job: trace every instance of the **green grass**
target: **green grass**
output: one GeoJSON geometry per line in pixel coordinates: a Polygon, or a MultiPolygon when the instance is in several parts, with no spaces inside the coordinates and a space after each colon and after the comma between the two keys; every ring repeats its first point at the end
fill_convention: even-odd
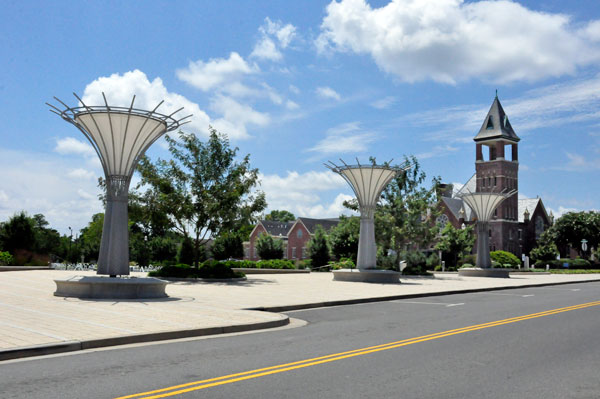
{"type": "Polygon", "coordinates": [[[552,274],[600,274],[600,270],[598,269],[551,269],[548,271],[552,274]]]}

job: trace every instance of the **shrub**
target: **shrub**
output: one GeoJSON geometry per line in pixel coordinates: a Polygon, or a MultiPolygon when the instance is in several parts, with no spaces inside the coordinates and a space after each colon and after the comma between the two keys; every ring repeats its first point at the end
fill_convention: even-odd
{"type": "Polygon", "coordinates": [[[218,260],[222,260],[232,258],[236,258],[238,259],[243,258],[244,254],[243,249],[243,244],[242,240],[238,234],[232,233],[226,233],[221,235],[216,238],[211,249],[212,254],[214,258],[218,260]]]}
{"type": "Polygon", "coordinates": [[[502,265],[498,262],[493,260],[491,262],[491,267],[494,268],[500,268],[501,266],[502,265]]]}
{"type": "Polygon", "coordinates": [[[476,254],[470,254],[465,256],[459,261],[459,265],[469,264],[474,265],[472,264],[476,264],[476,254]]]}
{"type": "Polygon", "coordinates": [[[294,263],[290,260],[278,259],[273,259],[271,260],[262,260],[257,263],[257,268],[264,269],[295,269],[294,263]]]}
{"type": "Polygon", "coordinates": [[[567,263],[569,269],[587,269],[591,267],[590,262],[584,259],[566,259],[561,259],[555,260],[550,260],[546,261],[540,260],[535,263],[535,267],[545,268],[547,263],[551,269],[566,269],[563,264],[567,263]]]}
{"type": "Polygon", "coordinates": [[[489,253],[492,261],[495,261],[501,265],[505,265],[508,264],[512,267],[518,268],[521,263],[519,259],[513,254],[509,252],[505,251],[493,251],[489,253]]]}
{"type": "Polygon", "coordinates": [[[356,266],[352,259],[348,258],[342,258],[338,261],[335,261],[329,262],[330,268],[331,270],[348,269],[354,269],[357,267],[356,266]]]}
{"type": "Polygon", "coordinates": [[[0,265],[6,266],[12,264],[14,260],[12,255],[7,251],[0,251],[0,265]]]}
{"type": "Polygon", "coordinates": [[[223,279],[230,278],[243,277],[244,273],[235,272],[228,266],[226,262],[222,262],[213,260],[209,260],[202,263],[198,269],[192,267],[186,264],[178,264],[174,266],[164,266],[157,270],[149,272],[149,276],[158,277],[189,278],[223,279]]]}
{"type": "Polygon", "coordinates": [[[300,260],[296,261],[296,265],[298,269],[310,269],[312,263],[310,259],[306,259],[304,260],[300,260]]]}
{"type": "Polygon", "coordinates": [[[459,268],[463,269],[461,268],[473,268],[473,265],[469,263],[465,263],[459,268]]]}
{"type": "Polygon", "coordinates": [[[408,251],[404,253],[404,259],[406,260],[407,266],[403,269],[402,274],[409,275],[426,275],[426,256],[422,252],[418,251],[408,251]]]}

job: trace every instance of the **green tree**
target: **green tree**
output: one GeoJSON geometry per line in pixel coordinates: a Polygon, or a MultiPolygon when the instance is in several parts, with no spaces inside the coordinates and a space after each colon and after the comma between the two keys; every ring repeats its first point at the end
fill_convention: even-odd
{"type": "Polygon", "coordinates": [[[178,254],[178,263],[190,265],[195,261],[195,250],[193,240],[188,237],[184,237],[178,254]]]}
{"type": "Polygon", "coordinates": [[[14,255],[16,250],[21,249],[21,250],[34,251],[36,248],[36,236],[33,219],[28,216],[24,210],[15,214],[0,226],[0,241],[2,249],[9,252],[14,255]]]}
{"type": "Polygon", "coordinates": [[[567,245],[579,251],[580,255],[585,258],[589,257],[591,248],[597,248],[600,241],[600,212],[589,211],[587,212],[570,212],[563,215],[547,230],[548,237],[559,247],[566,247],[567,245]],[[584,238],[588,241],[588,250],[584,253],[581,249],[581,242],[584,238]]]}
{"type": "Polygon", "coordinates": [[[211,249],[212,254],[215,259],[219,260],[223,260],[231,258],[238,259],[242,259],[244,255],[243,250],[243,244],[242,240],[238,234],[232,233],[225,233],[216,238],[211,249]]]}
{"type": "Polygon", "coordinates": [[[341,216],[338,225],[331,229],[329,236],[332,254],[338,261],[342,258],[350,258],[356,263],[357,259],[360,225],[360,218],[353,216],[349,217],[341,216]]]}
{"type": "Polygon", "coordinates": [[[283,248],[282,241],[274,238],[268,234],[262,233],[264,234],[260,234],[256,242],[256,247],[258,256],[263,260],[278,259],[283,258],[284,253],[283,248]]]}
{"type": "Polygon", "coordinates": [[[104,220],[104,213],[97,213],[92,216],[92,220],[80,231],[81,249],[85,260],[90,261],[94,261],[98,259],[101,240],[104,220]]]}
{"type": "Polygon", "coordinates": [[[440,238],[435,247],[436,250],[440,250],[447,256],[445,256],[449,261],[447,266],[452,267],[457,266],[458,260],[462,258],[465,254],[469,253],[472,248],[475,241],[475,237],[473,233],[473,226],[469,226],[464,229],[456,229],[448,222],[441,233],[440,238]]]}
{"type": "Polygon", "coordinates": [[[287,222],[296,220],[296,218],[294,214],[286,210],[274,210],[265,216],[265,220],[278,221],[283,222],[287,222]]]}
{"type": "Polygon", "coordinates": [[[238,148],[231,149],[226,136],[209,127],[209,140],[204,144],[193,134],[180,132],[178,140],[165,136],[173,159],[167,161],[159,159],[154,164],[147,158],[141,159],[138,169],[142,178],[137,190],[147,187],[146,193],[138,196],[144,204],[149,205],[166,215],[174,229],[182,235],[191,237],[194,245],[194,266],[198,266],[201,248],[209,239],[225,232],[235,231],[244,225],[252,223],[256,217],[266,206],[264,193],[255,190],[258,180],[258,170],[250,167],[249,154],[239,161],[236,160],[238,148]]]}
{"type": "Polygon", "coordinates": [[[321,225],[317,225],[314,234],[311,238],[308,244],[308,255],[311,260],[311,267],[317,267],[327,265],[330,257],[330,249],[326,233],[321,225]]]}
{"type": "Polygon", "coordinates": [[[542,234],[540,238],[537,242],[537,246],[531,250],[530,255],[533,262],[544,261],[548,261],[555,260],[559,253],[556,244],[552,240],[551,234],[549,234],[549,229],[542,234]]]}

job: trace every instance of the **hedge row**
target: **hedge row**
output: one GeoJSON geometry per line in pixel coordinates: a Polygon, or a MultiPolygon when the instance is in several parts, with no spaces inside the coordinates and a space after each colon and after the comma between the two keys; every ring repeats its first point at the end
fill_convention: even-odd
{"type": "Polygon", "coordinates": [[[186,264],[179,264],[172,266],[164,266],[157,270],[148,273],[149,276],[158,277],[187,278],[198,278],[217,279],[236,278],[245,276],[243,273],[235,272],[224,262],[212,260],[208,260],[199,265],[198,269],[186,264]]]}
{"type": "Polygon", "coordinates": [[[561,269],[566,268],[563,264],[568,264],[568,269],[589,269],[591,266],[590,262],[584,259],[559,259],[557,260],[551,260],[547,261],[539,260],[535,263],[536,268],[540,268],[544,267],[548,264],[551,269],[561,269]]]}

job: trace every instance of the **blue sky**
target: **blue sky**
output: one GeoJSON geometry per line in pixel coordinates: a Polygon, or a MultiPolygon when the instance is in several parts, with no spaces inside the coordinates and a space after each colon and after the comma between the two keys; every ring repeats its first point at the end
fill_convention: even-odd
{"type": "MultiPolygon", "coordinates": [[[[55,96],[74,106],[77,102],[71,93],[76,92],[93,105],[104,90],[111,105],[128,105],[133,94],[138,96],[137,106],[152,107],[164,98],[163,112],[182,106],[195,117],[187,129],[205,138],[208,124],[227,134],[241,155],[250,153],[252,165],[259,168],[270,209],[287,209],[302,217],[333,217],[343,210],[341,203],[352,195],[345,182],[322,166],[328,160],[401,159],[404,154],[416,154],[429,178],[439,175],[446,182],[463,183],[474,173],[475,137],[498,88],[499,97],[520,140],[520,197],[540,197],[557,216],[569,210],[600,209],[598,178],[600,170],[600,3],[596,1],[479,1],[431,0],[373,1],[353,0],[337,2],[319,1],[212,2],[204,1],[4,2],[0,39],[0,221],[21,210],[45,214],[53,227],[63,232],[84,227],[93,214],[102,210],[95,181],[102,173],[95,155],[79,131],[50,112],[45,104],[55,96]]],[[[152,158],[169,156],[161,140],[147,152],[152,158]]]]}

